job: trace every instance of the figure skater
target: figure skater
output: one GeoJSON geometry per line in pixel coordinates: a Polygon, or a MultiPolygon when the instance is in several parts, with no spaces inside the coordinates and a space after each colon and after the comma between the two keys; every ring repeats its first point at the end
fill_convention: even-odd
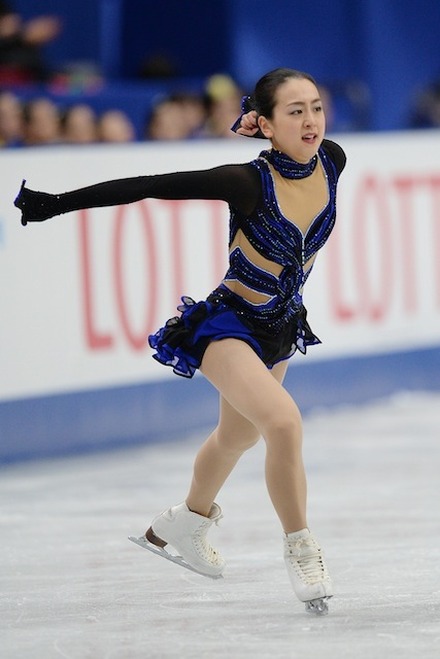
{"type": "Polygon", "coordinates": [[[321,548],[306,524],[306,479],[302,455],[302,422],[297,405],[282,384],[289,359],[297,350],[305,354],[308,346],[320,343],[308,324],[301,294],[317,254],[330,235],[335,221],[337,180],[346,163],[342,147],[324,138],[325,118],[316,83],[309,74],[282,67],[266,74],[257,82],[251,103],[252,110],[244,113],[235,126],[242,135],[262,135],[271,141],[271,149],[262,151],[256,159],[244,164],[229,164],[206,170],[119,179],[60,194],[31,191],[23,185],[14,203],[22,212],[22,225],[79,209],[126,204],[146,198],[175,199],[219,199],[228,203],[230,211],[229,267],[221,283],[205,300],[198,302],[183,296],[179,313],[148,339],[156,360],[173,368],[176,374],[190,378],[198,368],[220,393],[219,423],[196,455],[192,480],[186,500],[157,516],[139,542],[158,553],[204,575],[216,578],[222,575],[226,562],[207,540],[207,530],[223,516],[215,498],[242,454],[263,437],[266,445],[265,474],[268,492],[283,529],[285,563],[294,591],[310,612],[327,613],[327,599],[333,595],[332,584],[321,548]],[[177,559],[165,549],[168,544],[181,555],[177,559]]]}

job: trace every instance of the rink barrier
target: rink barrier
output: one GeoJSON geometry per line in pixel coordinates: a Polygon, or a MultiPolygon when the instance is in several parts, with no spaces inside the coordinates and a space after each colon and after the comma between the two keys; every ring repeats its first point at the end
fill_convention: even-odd
{"type": "MultiPolygon", "coordinates": [[[[0,465],[32,459],[51,458],[188,438],[214,427],[217,415],[217,393],[203,377],[195,377],[190,381],[176,377],[166,381],[10,401],[0,403],[0,428],[2,432],[0,447],[0,465]]],[[[318,409],[361,404],[401,392],[440,390],[440,346],[420,350],[306,363],[297,362],[291,365],[286,378],[286,386],[294,397],[303,413],[307,415],[318,409]]]]}
{"type": "MultiPolygon", "coordinates": [[[[227,266],[228,210],[223,202],[212,200],[143,200],[133,204],[72,212],[55,221],[23,228],[13,200],[24,177],[31,188],[57,192],[103,180],[187,169],[201,169],[228,162],[248,162],[266,145],[246,139],[172,144],[156,144],[4,150],[0,157],[4,201],[0,214],[0,397],[0,461],[4,463],[188,437],[216,424],[217,402],[213,389],[199,377],[190,382],[178,379],[152,359],[146,337],[174,315],[182,294],[201,301],[221,280],[227,266]]],[[[334,232],[318,258],[306,287],[304,300],[312,328],[323,342],[302,358],[299,354],[290,368],[287,383],[305,414],[316,407],[360,403],[399,391],[439,389],[440,318],[440,173],[438,157],[440,134],[413,132],[404,134],[344,135],[336,138],[347,152],[349,163],[341,178],[338,195],[338,217],[334,232]]]]}

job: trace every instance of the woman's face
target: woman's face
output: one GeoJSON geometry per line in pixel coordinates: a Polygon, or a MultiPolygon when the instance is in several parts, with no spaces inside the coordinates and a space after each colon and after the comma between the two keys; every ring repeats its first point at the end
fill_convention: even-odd
{"type": "Polygon", "coordinates": [[[305,163],[309,162],[316,153],[324,137],[325,129],[325,117],[321,100],[317,88],[310,80],[290,78],[279,86],[276,92],[276,100],[271,119],[259,116],[259,124],[262,131],[267,138],[271,140],[273,147],[285,153],[298,162],[305,163]]]}

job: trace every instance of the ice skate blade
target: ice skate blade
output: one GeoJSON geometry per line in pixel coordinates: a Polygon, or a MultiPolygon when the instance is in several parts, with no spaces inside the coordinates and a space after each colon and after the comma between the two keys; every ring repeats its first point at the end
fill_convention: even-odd
{"type": "Polygon", "coordinates": [[[129,536],[128,539],[139,546],[172,562],[188,570],[205,577],[212,579],[222,579],[223,575],[210,575],[199,571],[190,565],[180,556],[171,554],[164,549],[154,545],[147,540],[145,536],[137,537],[129,536]]]}
{"type": "Polygon", "coordinates": [[[322,616],[327,615],[329,611],[328,607],[328,603],[329,597],[325,597],[323,598],[319,598],[305,602],[305,608],[306,612],[316,615],[322,616]]]}

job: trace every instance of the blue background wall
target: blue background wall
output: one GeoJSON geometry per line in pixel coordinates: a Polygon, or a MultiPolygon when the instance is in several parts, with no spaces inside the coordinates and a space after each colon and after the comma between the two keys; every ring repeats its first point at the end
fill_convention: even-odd
{"type": "Polygon", "coordinates": [[[341,85],[354,80],[364,82],[370,90],[373,111],[370,125],[371,129],[393,129],[406,127],[412,97],[423,85],[440,76],[440,2],[436,0],[421,0],[417,3],[407,0],[316,0],[312,3],[283,0],[252,0],[218,0],[214,3],[201,0],[76,0],[70,4],[63,0],[15,0],[15,5],[25,17],[52,12],[64,17],[63,36],[47,48],[47,57],[51,63],[87,60],[98,63],[106,75],[112,78],[136,78],[142,61],[147,56],[159,51],[167,53],[177,63],[180,76],[204,76],[220,71],[228,72],[248,89],[263,72],[280,65],[287,65],[310,71],[320,82],[341,85]]]}

